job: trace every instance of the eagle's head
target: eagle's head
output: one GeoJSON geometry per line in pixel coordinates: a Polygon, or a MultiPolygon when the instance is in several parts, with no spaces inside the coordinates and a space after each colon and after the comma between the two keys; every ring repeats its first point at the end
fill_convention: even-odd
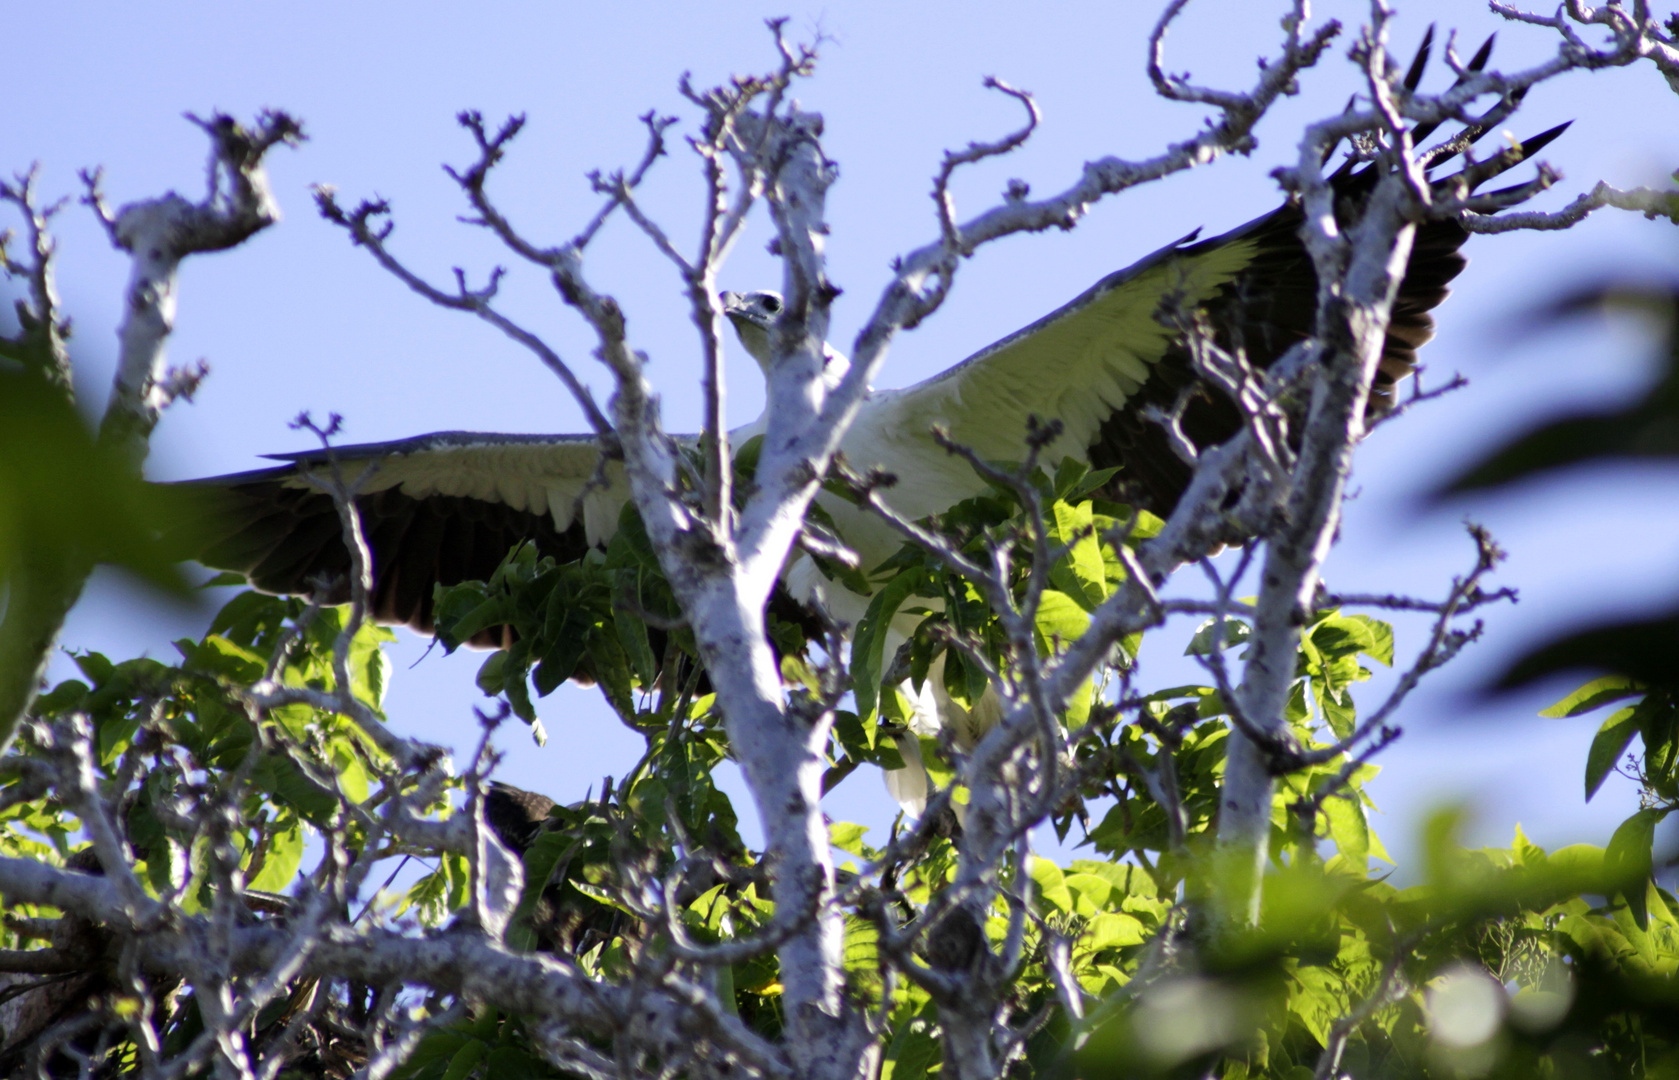
{"type": "Polygon", "coordinates": [[[733,325],[742,344],[766,372],[770,361],[770,333],[783,308],[782,296],[772,291],[756,291],[744,293],[726,291],[721,294],[724,313],[733,325]]]}
{"type": "MultiPolygon", "coordinates": [[[[726,291],[720,294],[724,312],[734,327],[743,346],[767,374],[771,358],[770,337],[775,323],[783,309],[783,300],[779,293],[762,290],[743,293],[726,291]]],[[[849,367],[848,361],[824,342],[824,381],[831,387],[837,385],[849,367]]]]}

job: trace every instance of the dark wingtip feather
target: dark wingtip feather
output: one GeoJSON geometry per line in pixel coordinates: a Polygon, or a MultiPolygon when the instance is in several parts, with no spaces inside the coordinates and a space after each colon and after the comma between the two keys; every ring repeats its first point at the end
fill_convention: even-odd
{"type": "Polygon", "coordinates": [[[1405,77],[1403,85],[1407,91],[1415,91],[1421,80],[1429,60],[1435,32],[1435,25],[1431,23],[1427,29],[1405,77]]]}
{"type": "Polygon", "coordinates": [[[1496,40],[1497,35],[1494,31],[1486,40],[1472,58],[1467,66],[1469,71],[1477,72],[1481,71],[1489,60],[1496,40]]]}
{"type": "Polygon", "coordinates": [[[1524,140],[1520,144],[1520,149],[1524,160],[1541,150],[1563,134],[1575,122],[1571,120],[1562,123],[1537,135],[1524,140]]]}
{"type": "MultiPolygon", "coordinates": [[[[1503,174],[1527,161],[1565,132],[1574,121],[1570,120],[1517,144],[1512,148],[1518,152],[1506,159],[1490,158],[1481,165],[1492,166],[1476,180],[1474,185],[1477,189],[1492,178],[1503,174]]],[[[1482,193],[1491,196],[1497,196],[1519,191],[1523,185],[1510,187],[1482,193]]],[[[1433,162],[1434,166],[1457,155],[1453,153],[1433,162]]]]}
{"type": "MultiPolygon", "coordinates": [[[[1470,72],[1480,72],[1489,60],[1497,37],[1495,32],[1487,38],[1468,64],[1466,70],[1470,72]]],[[[1422,122],[1413,129],[1412,136],[1415,142],[1420,143],[1441,126],[1442,121],[1422,122]]],[[[1464,78],[1460,76],[1454,83],[1454,87],[1463,84],[1464,78]]],[[[1518,93],[1525,94],[1525,89],[1518,93]]]]}

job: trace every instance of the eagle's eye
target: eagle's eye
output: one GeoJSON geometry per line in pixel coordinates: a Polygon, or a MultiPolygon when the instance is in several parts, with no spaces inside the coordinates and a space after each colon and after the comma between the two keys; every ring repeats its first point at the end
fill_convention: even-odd
{"type": "Polygon", "coordinates": [[[762,304],[766,312],[772,315],[776,314],[781,310],[782,304],[779,298],[772,296],[767,296],[763,298],[762,304]]]}

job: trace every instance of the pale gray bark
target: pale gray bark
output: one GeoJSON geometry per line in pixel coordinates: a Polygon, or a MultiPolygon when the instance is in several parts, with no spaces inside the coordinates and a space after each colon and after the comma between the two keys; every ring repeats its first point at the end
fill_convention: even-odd
{"type": "Polygon", "coordinates": [[[129,253],[132,265],[124,318],[119,329],[120,352],[112,392],[101,427],[101,439],[117,447],[137,467],[145,458],[148,436],[171,399],[190,390],[200,375],[172,374],[166,366],[166,344],[173,331],[177,300],[177,279],[180,262],[191,254],[227,250],[279,220],[279,210],[265,174],[264,155],[275,145],[301,140],[301,127],[284,113],[265,113],[254,129],[246,129],[225,114],[195,121],[212,139],[206,196],[196,204],[175,193],[126,205],[112,215],[105,207],[96,175],[87,177],[88,201],[99,215],[116,247],[129,253]]]}

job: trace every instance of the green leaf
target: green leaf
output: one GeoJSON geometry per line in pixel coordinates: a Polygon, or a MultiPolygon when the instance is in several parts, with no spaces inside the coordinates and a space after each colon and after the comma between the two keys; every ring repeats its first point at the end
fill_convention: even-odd
{"type": "Polygon", "coordinates": [[[939,1040],[934,1036],[931,1022],[919,1016],[910,1016],[900,1023],[884,1053],[880,1080],[925,1080],[932,1065],[939,1061],[941,1054],[939,1040]]]}
{"type": "Polygon", "coordinates": [[[879,931],[873,923],[853,915],[846,918],[842,950],[843,964],[851,978],[876,976],[879,969],[879,931]]]}
{"type": "Polygon", "coordinates": [[[1323,801],[1322,808],[1329,825],[1330,834],[1342,856],[1361,873],[1366,871],[1370,849],[1370,833],[1362,804],[1354,798],[1333,796],[1323,801]]]}
{"type": "Polygon", "coordinates": [[[348,738],[341,738],[333,745],[332,758],[340,788],[348,798],[357,803],[365,802],[369,795],[369,782],[366,768],[362,760],[348,744],[348,738]]]}
{"type": "Polygon", "coordinates": [[[1087,874],[1101,877],[1110,882],[1120,896],[1156,896],[1158,891],[1154,882],[1141,867],[1127,863],[1113,863],[1087,859],[1073,861],[1068,869],[1075,874],[1087,874]]]}
{"type": "Polygon", "coordinates": [[[0,580],[11,580],[14,574],[32,575],[44,585],[66,573],[85,573],[95,560],[122,566],[152,584],[184,597],[189,592],[175,562],[203,549],[206,511],[212,509],[203,489],[145,484],[116,448],[100,442],[88,427],[65,391],[33,371],[16,369],[10,362],[0,362],[0,580]]]}
{"type": "Polygon", "coordinates": [[[300,865],[304,848],[304,840],[300,825],[294,817],[289,827],[271,831],[268,836],[268,844],[263,862],[258,874],[246,883],[248,888],[266,892],[282,893],[289,887],[300,865]]]}
{"type": "MultiPolygon", "coordinates": [[[[864,725],[856,714],[848,710],[837,710],[833,736],[847,757],[857,761],[873,763],[887,769],[899,769],[905,767],[893,740],[880,738],[880,725],[874,722],[864,725]]],[[[896,718],[904,713],[901,694],[894,688],[887,688],[881,702],[880,713],[889,718],[896,718]]]]}
{"type": "Polygon", "coordinates": [[[1065,706],[1065,724],[1070,729],[1078,728],[1088,722],[1095,691],[1094,679],[1087,679],[1070,694],[1065,706]]]}
{"type": "Polygon", "coordinates": [[[1356,711],[1350,696],[1331,686],[1325,686],[1326,680],[1315,677],[1311,682],[1314,697],[1322,717],[1337,739],[1344,740],[1350,738],[1356,727],[1356,711]]]}
{"type": "MultiPolygon", "coordinates": [[[[508,682],[504,689],[505,696],[515,715],[534,727],[538,724],[538,718],[531,700],[525,680],[517,679],[508,682]]],[[[545,736],[538,742],[545,741],[545,736]]]]}
{"type": "Polygon", "coordinates": [[[1610,675],[1589,681],[1538,714],[1542,717],[1551,718],[1569,717],[1592,711],[1611,702],[1645,693],[1647,688],[1638,681],[1623,675],[1610,675]]]}
{"type": "Polygon", "coordinates": [[[834,847],[860,857],[865,857],[863,837],[868,831],[867,826],[849,822],[834,822],[829,825],[829,842],[834,847]]]}
{"type": "Polygon", "coordinates": [[[466,1080],[477,1068],[488,1052],[488,1045],[480,1040],[474,1039],[469,1041],[454,1055],[443,1075],[442,1080],[466,1080]]]}
{"type": "Polygon", "coordinates": [[[1199,627],[1185,651],[1184,655],[1210,656],[1218,645],[1228,648],[1245,643],[1251,636],[1252,631],[1248,623],[1232,618],[1222,621],[1223,639],[1219,641],[1220,619],[1209,619],[1199,627]]]}
{"type": "Polygon", "coordinates": [[[1034,856],[1030,862],[1028,872],[1035,886],[1035,892],[1040,900],[1062,913],[1073,913],[1074,901],[1061,869],[1048,859],[1034,856]]]}
{"type": "Polygon", "coordinates": [[[1369,632],[1372,641],[1371,645],[1362,649],[1363,653],[1385,666],[1392,667],[1394,652],[1394,634],[1391,624],[1366,615],[1342,616],[1347,619],[1363,623],[1369,632]]]}
{"type": "Polygon", "coordinates": [[[946,692],[952,700],[971,712],[978,704],[988,688],[988,680],[984,670],[974,663],[970,663],[967,657],[956,649],[948,649],[945,654],[943,684],[946,692]]]}
{"type": "Polygon", "coordinates": [[[532,679],[539,696],[546,696],[575,674],[585,652],[593,654],[593,621],[589,612],[571,605],[569,597],[555,595],[551,600],[540,643],[542,650],[532,679]]]}
{"type": "Polygon", "coordinates": [[[1669,813],[1667,809],[1645,808],[1635,813],[1618,827],[1604,852],[1604,867],[1612,882],[1625,899],[1639,929],[1646,930],[1648,926],[1647,887],[1653,868],[1652,850],[1655,826],[1669,813]]]}
{"type": "Polygon", "coordinates": [[[437,626],[439,635],[449,652],[486,629],[511,623],[515,617],[512,599],[504,594],[489,594],[478,583],[465,583],[459,586],[437,588],[437,626]]]}
{"type": "Polygon", "coordinates": [[[619,571],[614,574],[614,624],[617,637],[623,647],[631,669],[640,685],[645,688],[653,685],[657,678],[658,664],[653,654],[646,624],[632,611],[647,608],[641,593],[639,571],[619,571]]]}
{"type": "Polygon", "coordinates": [[[1064,882],[1075,896],[1075,907],[1079,914],[1090,916],[1115,904],[1118,890],[1114,883],[1104,876],[1086,872],[1075,872],[1070,869],[1065,873],[1064,882]]]}
{"type": "Polygon", "coordinates": [[[1089,626],[1090,616],[1087,610],[1073,598],[1058,590],[1045,588],[1042,592],[1034,623],[1036,643],[1040,656],[1046,657],[1077,640],[1089,626]]]}
{"type": "Polygon", "coordinates": [[[1088,463],[1071,456],[1062,459],[1057,466],[1052,486],[1055,499],[1062,501],[1071,501],[1071,494],[1090,470],[1088,463]]]}
{"type": "Polygon", "coordinates": [[[353,691],[357,697],[377,710],[382,707],[392,668],[391,661],[382,648],[384,644],[395,641],[395,635],[387,628],[369,622],[361,628],[351,642],[349,661],[353,691]]]}
{"type": "Polygon", "coordinates": [[[1080,944],[1092,952],[1141,944],[1148,939],[1148,932],[1139,919],[1131,915],[1115,912],[1106,912],[1097,915],[1090,920],[1080,944]]]}
{"type": "Polygon", "coordinates": [[[475,680],[478,687],[487,696],[495,696],[501,694],[507,681],[508,654],[504,649],[494,653],[485,660],[476,675],[475,680]]]}
{"type": "Polygon", "coordinates": [[[885,642],[893,619],[904,602],[921,584],[925,573],[920,567],[913,567],[897,574],[875,594],[857,627],[852,644],[851,673],[858,714],[865,724],[872,721],[877,711],[880,685],[883,674],[885,642]]]}
{"type": "MultiPolygon", "coordinates": [[[[1072,487],[1062,489],[1058,477],[1057,488],[1058,497],[1069,502],[1078,502],[1089,498],[1121,471],[1118,466],[1086,472],[1072,487]]],[[[1075,460],[1070,458],[1066,461],[1075,460]]]]}
{"type": "MultiPolygon", "coordinates": [[[[1285,706],[1285,717],[1290,723],[1301,724],[1309,720],[1311,716],[1311,711],[1307,700],[1306,681],[1297,679],[1292,687],[1289,699],[1285,706]]],[[[1215,699],[1215,698],[1204,699],[1203,704],[1202,715],[1219,715],[1205,711],[1215,699]]],[[[1218,705],[1224,704],[1220,700],[1218,705]]]]}
{"type": "Polygon", "coordinates": [[[1588,802],[1595,794],[1639,730],[1634,708],[1628,707],[1616,711],[1606,719],[1594,738],[1589,751],[1585,777],[1585,797],[1588,802]]]}
{"type": "Polygon", "coordinates": [[[289,757],[278,754],[268,754],[261,758],[252,773],[252,783],[272,794],[278,802],[292,809],[317,826],[326,825],[338,808],[337,799],[304,773],[289,757]]]}
{"type": "MultiPolygon", "coordinates": [[[[1311,642],[1320,652],[1331,657],[1351,656],[1380,649],[1377,638],[1368,620],[1334,614],[1319,621],[1310,631],[1311,642]]],[[[1388,646],[1391,661],[1391,639],[1388,646]]]]}
{"type": "Polygon", "coordinates": [[[1345,1015],[1347,1007],[1342,981],[1333,972],[1322,967],[1301,965],[1295,972],[1289,996],[1289,1010],[1321,1045],[1326,1045],[1330,1037],[1330,1031],[1335,1021],[1345,1015]]]}
{"type": "Polygon", "coordinates": [[[266,658],[219,635],[211,634],[195,645],[184,657],[186,670],[221,677],[240,684],[248,684],[260,679],[266,667],[266,658]]]}
{"type": "MultiPolygon", "coordinates": [[[[1218,696],[1216,692],[1212,687],[1193,685],[1185,685],[1164,689],[1145,696],[1141,700],[1148,702],[1167,702],[1186,698],[1200,700],[1218,696]]],[[[1223,715],[1220,713],[1211,715],[1223,715]]]]}
{"type": "Polygon", "coordinates": [[[1089,502],[1074,506],[1057,501],[1052,507],[1051,539],[1058,545],[1072,544],[1070,550],[1051,570],[1051,579],[1055,585],[1073,598],[1087,611],[1092,610],[1107,598],[1107,569],[1102,555],[1101,542],[1095,533],[1092,511],[1089,502]]]}

